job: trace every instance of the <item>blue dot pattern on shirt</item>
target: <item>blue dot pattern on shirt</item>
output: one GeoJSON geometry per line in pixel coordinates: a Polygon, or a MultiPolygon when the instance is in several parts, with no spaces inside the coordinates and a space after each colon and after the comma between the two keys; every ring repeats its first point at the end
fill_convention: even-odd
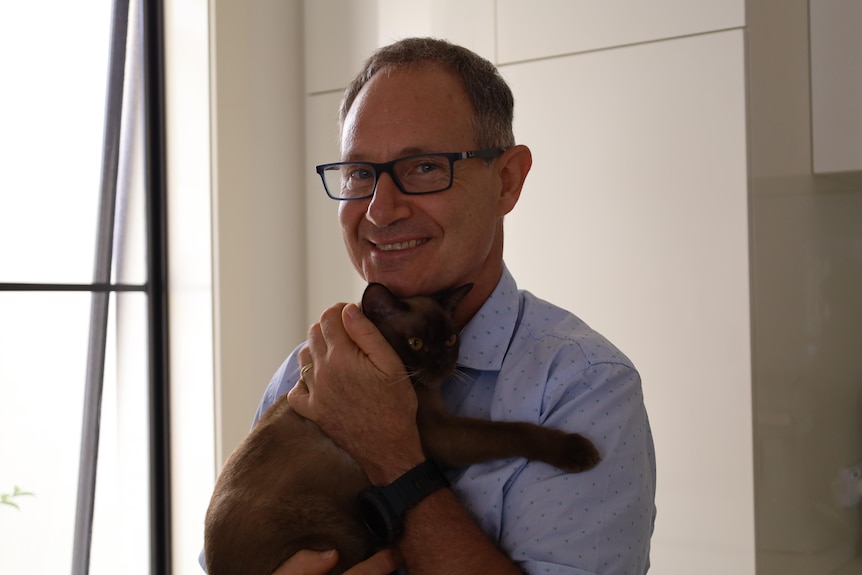
{"type": "Polygon", "coordinates": [[[506,269],[496,290],[463,332],[460,365],[464,375],[449,382],[443,390],[448,407],[455,414],[499,420],[525,421],[583,434],[595,442],[604,459],[593,471],[571,475],[548,465],[519,459],[477,465],[452,474],[453,487],[485,531],[530,573],[589,573],[642,575],[648,568],[649,541],[654,523],[655,463],[652,438],[644,406],[639,375],[625,355],[572,314],[519,290],[506,269]]]}

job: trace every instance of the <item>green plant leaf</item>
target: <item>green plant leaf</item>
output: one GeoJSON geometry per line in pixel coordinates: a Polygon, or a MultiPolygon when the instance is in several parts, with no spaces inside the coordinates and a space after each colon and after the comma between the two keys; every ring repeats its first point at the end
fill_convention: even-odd
{"type": "Polygon", "coordinates": [[[4,493],[0,494],[0,504],[8,505],[16,509],[20,510],[19,505],[12,500],[15,498],[25,496],[35,496],[35,494],[31,492],[24,491],[18,486],[14,486],[12,494],[4,493]]]}

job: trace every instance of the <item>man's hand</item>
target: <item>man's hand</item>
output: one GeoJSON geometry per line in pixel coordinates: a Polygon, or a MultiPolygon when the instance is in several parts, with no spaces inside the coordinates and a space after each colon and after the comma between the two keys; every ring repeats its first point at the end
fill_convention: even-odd
{"type": "MultiPolygon", "coordinates": [[[[387,485],[425,459],[416,424],[417,398],[400,359],[370,320],[365,317],[355,305],[340,304],[324,312],[319,323],[310,328],[308,346],[300,350],[298,359],[303,373],[300,381],[288,395],[289,404],[302,416],[314,421],[336,442],[356,458],[373,484],[387,485]]],[[[398,543],[398,552],[412,573],[467,573],[524,574],[521,570],[488,539],[449,489],[441,489],[430,495],[407,514],[404,534],[398,543]]],[[[349,575],[387,575],[395,568],[378,555],[349,570],[349,575]]],[[[325,573],[336,561],[330,558],[325,568],[314,571],[277,571],[275,575],[316,575],[325,573]]],[[[301,559],[298,554],[290,561],[301,559]]]]}
{"type": "Polygon", "coordinates": [[[416,423],[417,398],[402,362],[373,323],[353,304],[339,304],[324,311],[320,321],[309,329],[308,346],[299,351],[299,363],[304,367],[301,382],[289,393],[289,403],[298,414],[317,423],[325,433],[356,459],[373,484],[386,485],[425,459],[416,423]]]}
{"type": "MultiPolygon", "coordinates": [[[[336,564],[339,556],[335,550],[321,552],[304,550],[296,553],[278,568],[272,575],[326,575],[336,564]]],[[[385,549],[346,571],[343,575],[388,575],[398,568],[400,563],[395,552],[390,549],[385,549]]]]}

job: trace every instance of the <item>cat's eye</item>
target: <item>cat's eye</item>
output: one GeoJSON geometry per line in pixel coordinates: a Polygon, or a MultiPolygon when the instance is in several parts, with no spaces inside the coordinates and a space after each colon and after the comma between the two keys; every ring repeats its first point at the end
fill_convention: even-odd
{"type": "Polygon", "coordinates": [[[414,337],[410,337],[407,341],[408,345],[412,351],[417,351],[421,350],[424,344],[421,338],[414,337]]]}
{"type": "Polygon", "coordinates": [[[458,339],[458,335],[456,334],[451,334],[445,342],[445,346],[447,347],[451,347],[455,345],[457,343],[458,339]]]}

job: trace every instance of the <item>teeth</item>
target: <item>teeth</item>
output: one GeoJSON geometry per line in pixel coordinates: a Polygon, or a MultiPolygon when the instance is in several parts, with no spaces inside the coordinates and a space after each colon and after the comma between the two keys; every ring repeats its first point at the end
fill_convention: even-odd
{"type": "Polygon", "coordinates": [[[428,240],[425,239],[415,240],[416,239],[405,242],[401,242],[383,245],[378,243],[377,248],[382,251],[390,251],[401,250],[415,247],[424,243],[428,240]]]}

